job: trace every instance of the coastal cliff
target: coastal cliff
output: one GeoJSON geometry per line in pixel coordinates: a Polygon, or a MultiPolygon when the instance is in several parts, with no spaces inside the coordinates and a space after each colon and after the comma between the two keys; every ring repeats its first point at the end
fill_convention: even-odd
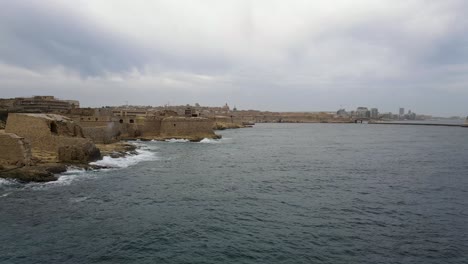
{"type": "Polygon", "coordinates": [[[146,140],[185,139],[192,141],[200,141],[205,138],[220,138],[213,131],[213,119],[194,117],[189,118],[173,116],[165,117],[122,118],[118,119],[110,118],[87,118],[86,122],[82,116],[77,123],[71,118],[55,114],[42,114],[16,113],[9,115],[6,123],[5,130],[0,131],[0,146],[2,150],[0,154],[0,178],[12,178],[24,182],[35,181],[40,182],[57,180],[56,174],[66,171],[67,166],[71,165],[85,168],[95,168],[88,163],[101,159],[103,155],[114,157],[121,157],[135,152],[136,146],[119,141],[127,139],[132,140],[137,139],[146,140]]]}

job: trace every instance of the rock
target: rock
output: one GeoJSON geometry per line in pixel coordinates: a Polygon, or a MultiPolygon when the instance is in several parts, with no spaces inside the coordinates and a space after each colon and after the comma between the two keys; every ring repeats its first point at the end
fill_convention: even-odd
{"type": "Polygon", "coordinates": [[[215,123],[213,127],[214,130],[219,130],[232,129],[243,128],[246,126],[244,125],[235,123],[221,122],[215,122],[215,123]]]}
{"type": "Polygon", "coordinates": [[[31,165],[32,154],[31,153],[31,149],[28,141],[23,138],[11,133],[6,133],[0,132],[0,164],[7,165],[14,165],[19,167],[27,165],[31,165]]]}
{"type": "Polygon", "coordinates": [[[11,170],[0,171],[0,178],[8,178],[15,179],[21,182],[45,182],[58,180],[54,173],[48,171],[49,167],[45,166],[25,166],[25,167],[10,169],[11,170]]]}
{"type": "Polygon", "coordinates": [[[118,143],[108,144],[97,144],[97,147],[100,149],[102,156],[111,156],[112,158],[116,158],[125,156],[128,154],[136,153],[136,150],[137,146],[132,144],[129,144],[125,142],[116,142],[118,143]]]}
{"type": "Polygon", "coordinates": [[[85,142],[85,143],[77,145],[59,147],[58,152],[58,158],[60,162],[69,163],[85,163],[98,160],[102,158],[100,151],[93,143],[89,142],[85,142]]]}

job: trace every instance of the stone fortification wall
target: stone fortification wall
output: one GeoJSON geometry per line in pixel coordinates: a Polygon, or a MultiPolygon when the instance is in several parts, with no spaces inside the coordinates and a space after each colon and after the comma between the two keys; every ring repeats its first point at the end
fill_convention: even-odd
{"type": "Polygon", "coordinates": [[[202,118],[169,117],[162,119],[161,124],[161,137],[187,138],[192,139],[212,138],[216,136],[213,130],[213,126],[214,124],[212,119],[202,118]]]}
{"type": "Polygon", "coordinates": [[[83,146],[90,142],[90,140],[85,138],[82,129],[70,119],[63,116],[51,114],[9,114],[7,122],[5,132],[12,133],[25,138],[30,142],[32,150],[33,149],[50,152],[58,154],[59,147],[74,146],[83,146]]]}
{"type": "Polygon", "coordinates": [[[152,117],[146,119],[142,122],[139,122],[139,128],[143,136],[150,137],[154,136],[155,137],[160,136],[161,132],[161,122],[163,118],[159,117],[152,117]]]}
{"type": "Polygon", "coordinates": [[[108,144],[113,143],[118,141],[121,134],[120,126],[122,126],[120,124],[112,122],[108,122],[105,126],[92,126],[84,127],[82,128],[84,136],[89,139],[93,141],[94,143],[103,144],[108,144]]]}
{"type": "Polygon", "coordinates": [[[18,166],[29,165],[31,164],[31,157],[32,159],[31,149],[29,143],[25,139],[14,134],[0,132],[0,165],[14,165],[18,166]]]}
{"type": "Polygon", "coordinates": [[[193,139],[208,137],[212,138],[216,136],[213,131],[214,119],[201,118],[189,117],[191,118],[181,117],[170,117],[157,115],[139,116],[129,116],[108,117],[102,116],[83,116],[73,117],[73,120],[81,126],[84,136],[90,139],[96,143],[105,144],[112,143],[119,139],[146,138],[181,138],[181,137],[193,139]]]}

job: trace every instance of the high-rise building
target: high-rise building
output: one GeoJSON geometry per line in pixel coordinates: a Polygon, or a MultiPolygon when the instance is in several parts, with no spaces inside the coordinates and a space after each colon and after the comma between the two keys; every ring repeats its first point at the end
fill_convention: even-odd
{"type": "Polygon", "coordinates": [[[369,118],[370,116],[370,112],[367,107],[358,107],[356,111],[356,117],[361,118],[369,118]]]}
{"type": "Polygon", "coordinates": [[[404,108],[399,108],[399,114],[400,116],[404,116],[405,110],[404,108]]]}
{"type": "Polygon", "coordinates": [[[375,119],[377,119],[379,115],[378,109],[376,108],[371,108],[370,113],[370,118],[375,119]]]}

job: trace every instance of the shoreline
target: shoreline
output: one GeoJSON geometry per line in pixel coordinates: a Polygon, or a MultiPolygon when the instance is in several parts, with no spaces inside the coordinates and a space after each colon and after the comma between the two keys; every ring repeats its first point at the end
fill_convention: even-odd
{"type": "MultiPolygon", "coordinates": [[[[23,183],[34,182],[49,182],[58,180],[61,174],[66,172],[70,167],[81,168],[79,169],[89,170],[104,169],[109,168],[108,166],[96,165],[90,164],[93,162],[83,163],[74,163],[52,162],[42,162],[39,160],[34,165],[28,166],[0,166],[0,178],[16,180],[23,183]]],[[[115,143],[104,145],[99,145],[102,156],[101,161],[104,157],[119,158],[137,154],[136,150],[138,146],[130,144],[125,141],[120,141],[115,143]]]]}

